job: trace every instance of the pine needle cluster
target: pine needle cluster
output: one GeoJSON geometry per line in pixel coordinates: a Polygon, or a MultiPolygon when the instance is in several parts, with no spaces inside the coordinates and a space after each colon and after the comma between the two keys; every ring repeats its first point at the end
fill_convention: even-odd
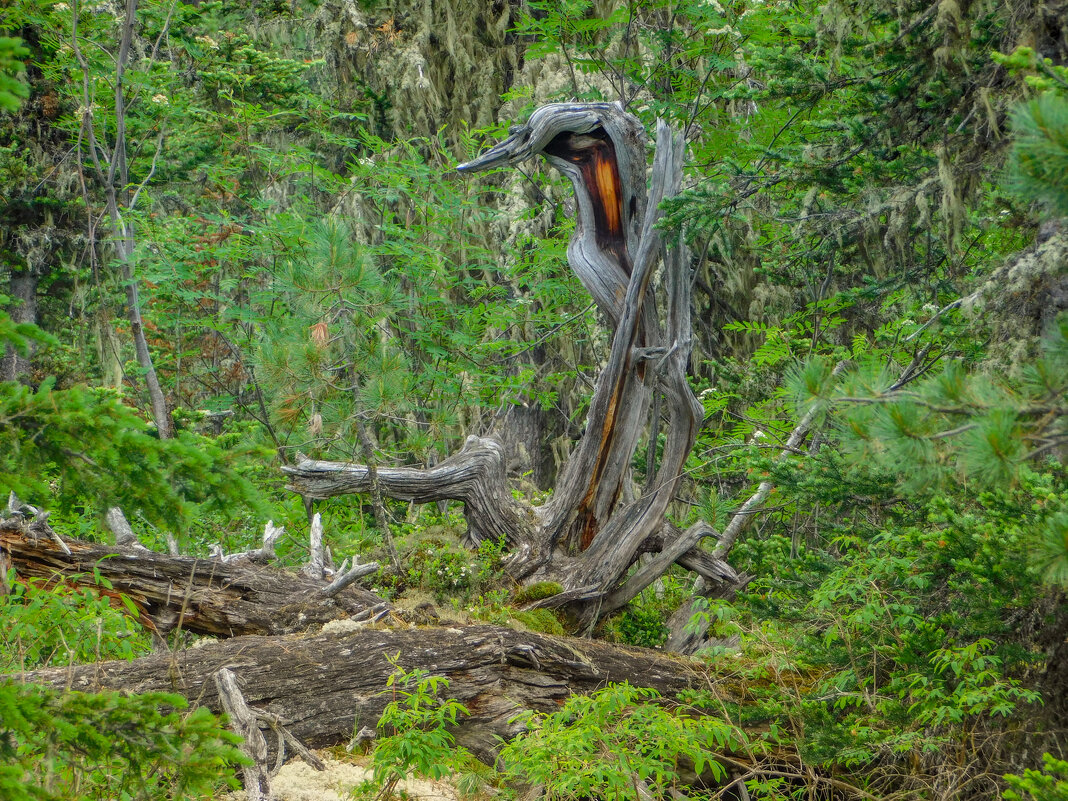
{"type": "Polygon", "coordinates": [[[1008,167],[1008,185],[1015,193],[1026,199],[1041,202],[1056,216],[1068,216],[1068,96],[1049,91],[1015,109],[1011,117],[1015,140],[1008,167]]]}

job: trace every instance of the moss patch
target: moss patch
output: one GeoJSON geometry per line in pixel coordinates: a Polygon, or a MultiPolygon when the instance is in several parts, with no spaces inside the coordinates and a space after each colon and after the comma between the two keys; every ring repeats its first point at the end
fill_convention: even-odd
{"type": "Polygon", "coordinates": [[[519,606],[556,595],[563,592],[563,586],[556,582],[537,582],[521,589],[516,592],[513,598],[513,605],[519,606]]]}
{"type": "Polygon", "coordinates": [[[559,636],[563,636],[565,632],[561,623],[552,611],[547,609],[537,609],[528,611],[517,611],[512,613],[512,619],[531,631],[559,636]]]}

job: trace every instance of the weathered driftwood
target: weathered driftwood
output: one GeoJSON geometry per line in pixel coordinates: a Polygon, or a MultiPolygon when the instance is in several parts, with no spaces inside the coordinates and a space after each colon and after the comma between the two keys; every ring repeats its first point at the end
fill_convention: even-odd
{"type": "Polygon", "coordinates": [[[214,676],[215,687],[219,697],[219,705],[228,717],[231,727],[243,740],[241,747],[252,763],[241,767],[243,783],[248,801],[269,801],[271,794],[269,769],[267,763],[268,752],[266,740],[259,727],[259,722],[256,715],[246,702],[233,672],[223,666],[214,676]]]}
{"type": "Polygon", "coordinates": [[[395,696],[385,683],[394,670],[392,657],[403,670],[421,669],[450,680],[447,695],[460,701],[471,713],[458,721],[457,740],[481,758],[490,758],[503,738],[514,736],[520,729],[513,717],[523,709],[554,710],[573,693],[584,693],[624,680],[671,697],[688,687],[703,686],[707,680],[700,663],[644,649],[627,649],[594,641],[560,638],[481,625],[456,628],[381,630],[369,628],[310,636],[240,637],[170,654],[155,655],[128,662],[118,661],[16,674],[11,679],[79,690],[122,689],[134,692],[160,691],[177,692],[218,712],[222,709],[215,677],[223,667],[232,673],[248,706],[257,714],[275,720],[303,744],[314,748],[346,743],[362,728],[375,726],[384,707],[395,696]]]}
{"type": "MultiPolygon", "coordinates": [[[[88,586],[115,599],[122,593],[136,605],[143,625],[161,635],[178,628],[201,634],[227,637],[250,634],[280,634],[293,632],[340,618],[368,619],[389,607],[380,597],[354,586],[345,586],[247,562],[167,556],[139,547],[109,547],[71,539],[58,543],[47,524],[21,516],[0,519],[0,565],[11,564],[20,580],[34,579],[88,586]],[[96,582],[95,574],[109,582],[110,588],[96,582]]],[[[352,570],[367,569],[362,564],[352,570]]]]}
{"type": "Polygon", "coordinates": [[[736,582],[737,577],[720,553],[714,559],[695,549],[702,538],[715,533],[702,523],[675,537],[667,537],[664,518],[678,490],[684,463],[694,443],[703,412],[685,378],[691,347],[689,254],[682,244],[666,245],[657,229],[660,201],[679,192],[685,142],[665,125],[659,124],[650,187],[646,192],[644,135],[639,121],[616,104],[565,103],[541,107],[503,143],[458,169],[469,172],[518,163],[540,154],[572,180],[578,209],[576,232],[568,250],[569,263],[615,330],[611,350],[596,384],[585,431],[565,465],[549,503],[535,508],[513,497],[505,474],[505,447],[493,437],[470,437],[461,452],[428,469],[378,467],[376,478],[366,466],[306,460],[284,468],[292,489],[311,499],[378,488],[384,495],[422,503],[452,498],[464,502],[472,542],[503,537],[513,549],[507,567],[517,581],[556,580],[565,587],[555,605],[566,605],[582,623],[589,624],[623,606],[674,562],[700,566],[708,581],[736,582]],[[637,498],[630,470],[641,439],[655,443],[662,411],[668,420],[661,459],[650,458],[645,488],[637,498]],[[627,574],[639,555],[654,550],[653,542],[670,543],[631,576],[627,574]],[[658,262],[663,264],[664,301],[659,309],[652,279],[658,262]],[[654,420],[649,416],[654,395],[660,398],[654,420]]]}

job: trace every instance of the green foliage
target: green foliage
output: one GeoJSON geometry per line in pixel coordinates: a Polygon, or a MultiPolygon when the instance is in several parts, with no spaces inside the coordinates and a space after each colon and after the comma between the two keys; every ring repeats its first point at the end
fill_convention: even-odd
{"type": "Polygon", "coordinates": [[[261,495],[233,466],[238,453],[225,451],[217,441],[189,432],[180,432],[174,439],[160,440],[151,427],[109,392],[80,387],[57,391],[50,379],[36,389],[8,382],[0,385],[0,484],[24,499],[65,509],[84,503],[90,497],[99,513],[116,504],[129,514],[140,514],[154,524],[182,527],[188,525],[198,504],[232,512],[235,505],[262,509],[261,495]]]}
{"type": "Polygon", "coordinates": [[[520,588],[515,592],[512,598],[512,604],[518,607],[529,603],[551,597],[560,593],[564,590],[563,586],[557,582],[545,581],[540,581],[520,588]]]}
{"type": "MultiPolygon", "coordinates": [[[[573,696],[559,711],[549,714],[526,713],[522,719],[529,729],[503,748],[499,758],[504,776],[531,785],[544,785],[546,798],[552,801],[563,799],[596,798],[604,799],[667,798],[679,785],[679,772],[683,765],[692,765],[699,775],[707,770],[717,781],[727,774],[715,755],[743,747],[746,741],[743,732],[718,718],[681,707],[672,709],[660,703],[656,691],[614,683],[590,696],[573,696]]],[[[691,791],[687,797],[711,797],[691,791]]]]}
{"type": "Polygon", "coordinates": [[[485,592],[471,602],[464,610],[474,618],[496,625],[516,627],[537,632],[561,636],[566,633],[558,613],[554,610],[542,608],[524,611],[515,608],[515,600],[509,601],[509,591],[501,589],[485,592]]]}
{"type": "MultiPolygon", "coordinates": [[[[29,670],[47,666],[72,665],[105,659],[130,659],[151,652],[151,643],[144,631],[136,622],[137,610],[128,599],[121,597],[124,611],[112,609],[108,596],[90,588],[78,590],[63,582],[52,586],[40,581],[19,582],[12,570],[7,577],[11,592],[0,597],[0,673],[29,670]]],[[[96,575],[96,584],[101,591],[110,592],[112,587],[103,577],[96,575]]]]}
{"type": "MultiPolygon", "coordinates": [[[[372,431],[376,459],[431,460],[447,453],[462,418],[474,410],[527,399],[548,404],[552,390],[532,384],[530,372],[511,366],[528,345],[504,333],[520,325],[530,337],[551,336],[565,314],[560,295],[573,290],[559,259],[537,261],[530,253],[508,253],[510,268],[497,279],[498,255],[487,249],[484,231],[496,218],[474,186],[463,192],[442,173],[451,158],[438,142],[389,143],[365,134],[353,144],[361,156],[349,165],[349,176],[321,175],[341,193],[348,184],[360,186],[357,228],[337,222],[307,222],[314,212],[301,206],[272,225],[271,281],[246,314],[257,323],[255,363],[272,401],[273,422],[282,443],[316,455],[353,458],[359,424],[372,431]]],[[[361,461],[373,457],[358,450],[361,461]]]]}
{"type": "Polygon", "coordinates": [[[1016,380],[998,378],[980,373],[971,374],[955,361],[902,389],[886,366],[883,356],[857,359],[857,367],[839,380],[831,380],[825,359],[809,362],[787,375],[788,388],[802,410],[833,403],[840,413],[843,448],[859,463],[897,471],[906,464],[909,469],[898,472],[906,489],[913,491],[943,485],[950,479],[965,479],[983,487],[1005,486],[1017,481],[1028,466],[1063,440],[1068,410],[1055,400],[1068,392],[1068,316],[1063,316],[1043,342],[1043,352],[1033,362],[1022,367],[1016,380]]]}
{"type": "Polygon", "coordinates": [[[29,96],[29,90],[27,84],[19,80],[17,76],[26,69],[22,60],[30,55],[29,49],[25,47],[20,39],[0,36],[0,110],[11,112],[17,110],[22,100],[29,96]]]}
{"type": "Polygon", "coordinates": [[[1028,86],[1039,92],[1055,89],[1068,89],[1068,66],[1057,64],[1050,58],[1040,58],[1032,47],[1018,46],[1009,54],[998,52],[991,53],[993,60],[1016,74],[1022,74],[1028,86]]]}
{"type": "Polygon", "coordinates": [[[77,692],[60,693],[27,684],[0,684],[0,797],[14,801],[101,801],[118,798],[142,801],[204,797],[221,784],[236,786],[231,767],[248,761],[237,746],[241,739],[221,726],[219,720],[204,707],[186,713],[187,701],[179,695],[158,693],[131,696],[115,692],[89,694],[77,692]]]}
{"type": "MultiPolygon", "coordinates": [[[[984,757],[968,749],[1008,718],[1032,712],[1042,699],[1018,678],[1037,658],[1019,635],[1020,622],[1034,611],[1042,592],[1030,554],[1034,529],[1068,497],[1054,489],[1054,503],[1032,504],[1032,498],[1049,496],[1057,481],[1051,476],[1031,476],[1019,490],[981,493],[971,505],[939,497],[929,502],[914,525],[897,524],[873,533],[846,521],[825,531],[840,558],[833,561],[800,554],[800,563],[790,563],[790,538],[745,543],[736,554],[738,564],[758,577],[729,609],[721,601],[714,615],[742,631],[742,654],[716,660],[713,667],[743,684],[748,701],[737,709],[739,719],[792,731],[804,760],[862,773],[873,788],[884,786],[875,764],[886,764],[888,776],[926,759],[944,772],[969,769],[953,761],[962,753],[982,764],[984,757]]],[[[888,787],[900,787],[900,776],[889,779],[888,787]]]]}
{"type": "Polygon", "coordinates": [[[1068,118],[1068,94],[1049,91],[1015,109],[1012,118],[1012,126],[1015,139],[1007,169],[1009,186],[1017,195],[1028,201],[1040,201],[1055,215],[1068,217],[1068,118]]]}
{"type": "Polygon", "coordinates": [[[431,592],[440,601],[448,597],[467,598],[486,589],[502,577],[501,565],[505,546],[503,541],[484,540],[473,555],[470,551],[436,539],[429,539],[419,542],[407,558],[407,578],[409,585],[431,592]]]}
{"type": "MultiPolygon", "coordinates": [[[[995,342],[984,318],[947,309],[1033,240],[1032,200],[1064,211],[1063,33],[1056,15],[1033,3],[885,1],[724,4],[699,0],[611,3],[534,1],[515,15],[524,73],[561,81],[511,89],[507,115],[545,93],[621,101],[647,122],[661,116],[686,129],[691,174],[667,213],[694,245],[694,372],[706,416],[674,513],[706,518],[719,531],[759,482],[776,487],[729,558],[757,579],[734,603],[712,602],[699,615],[717,637],[741,634],[742,646],[711,661],[741,698],[730,714],[781,733],[776,746],[867,794],[924,795],[930,770],[1002,773],[1000,735],[1037,707],[1029,679],[1042,669],[1041,637],[1066,613],[1042,582],[1068,583],[1068,507],[1062,465],[1067,329],[1055,329],[1040,355],[1007,371],[987,361],[995,342]],[[1016,132],[1007,197],[997,187],[1010,115],[1016,132]],[[781,442],[812,411],[810,435],[780,459],[781,442]],[[1012,49],[1033,16],[1043,55],[1012,49]],[[1044,92],[1012,114],[1024,92],[1044,92]]],[[[185,525],[194,542],[245,538],[226,513],[281,483],[262,450],[385,463],[433,464],[510,403],[540,406],[553,448],[580,432],[592,350],[603,336],[563,258],[570,214],[552,177],[457,179],[447,141],[473,144],[486,132],[454,131],[408,143],[374,136],[391,97],[364,96],[361,69],[395,68],[398,55],[434,59],[440,33],[398,8],[387,32],[371,28],[395,9],[361,1],[377,61],[342,36],[352,15],[328,5],[141,2],[127,81],[130,191],[141,184],[134,261],[152,353],[183,433],[168,445],[102,386],[119,387],[134,405],[137,373],[119,316],[124,292],[106,258],[83,260],[99,187],[78,181],[90,159],[84,108],[101,140],[114,134],[114,16],[83,5],[10,0],[0,27],[30,44],[34,69],[16,77],[13,39],[0,39],[0,88],[33,80],[33,113],[5,116],[0,151],[4,269],[38,275],[39,318],[59,346],[35,349],[32,374],[56,380],[0,389],[0,479],[80,533],[110,503],[157,525],[185,525]],[[193,433],[209,424],[201,410],[232,411],[214,438],[193,433]],[[553,201],[524,211],[528,189],[553,201]],[[75,13],[84,66],[70,47],[75,13]]],[[[695,748],[694,719],[617,691],[535,731],[531,765],[559,773],[555,796],[633,797],[623,773],[646,760],[655,793],[671,786],[675,761],[656,742],[695,748]]],[[[122,620],[86,597],[25,587],[7,602],[9,664],[128,655],[122,620]]],[[[475,618],[557,631],[553,613],[514,611],[563,588],[536,584],[508,599],[498,590],[501,545],[474,557],[437,533],[411,531],[404,575],[389,578],[472,606],[475,618]]],[[[640,597],[606,629],[622,640],[655,646],[679,592],[669,586],[667,600],[640,597]]],[[[376,544],[361,509],[338,500],[322,504],[328,531],[347,546],[376,544]]],[[[752,778],[751,795],[827,794],[802,778],[752,778]]],[[[0,314],[0,340],[25,353],[48,337],[0,314]]],[[[452,743],[409,741],[411,753],[444,754],[452,743]]],[[[432,692],[415,681],[397,703],[432,692]]],[[[402,726],[436,728],[433,718],[410,718],[402,726]]]]}
{"type": "Polygon", "coordinates": [[[459,716],[469,714],[466,708],[455,700],[443,699],[439,695],[449,687],[448,679],[419,670],[406,671],[398,666],[398,655],[387,659],[397,668],[387,681],[387,688],[393,688],[394,698],[384,709],[377,726],[383,734],[377,740],[372,757],[373,779],[364,792],[373,791],[377,799],[387,799],[400,781],[413,774],[422,778],[440,779],[449,773],[452,765],[461,757],[454,748],[454,737],[448,729],[455,726],[459,716]]]}
{"type": "Polygon", "coordinates": [[[1043,770],[1025,770],[1022,775],[1008,775],[1004,777],[1012,789],[1005,789],[1002,797],[1008,801],[1061,801],[1068,801],[1068,761],[1057,759],[1047,753],[1043,755],[1043,770]]]}
{"type": "Polygon", "coordinates": [[[608,627],[611,638],[626,644],[650,648],[656,648],[663,644],[670,632],[664,622],[664,615],[662,609],[637,605],[632,603],[616,618],[609,622],[608,627]]]}
{"type": "MultiPolygon", "coordinates": [[[[27,354],[33,343],[51,345],[57,342],[55,338],[34,324],[26,323],[14,323],[7,312],[0,311],[0,344],[12,348],[21,355],[27,354]]],[[[0,295],[0,303],[8,300],[6,296],[0,295]]]]}
{"type": "Polygon", "coordinates": [[[532,631],[559,636],[563,636],[565,632],[564,628],[558,617],[552,610],[543,608],[526,611],[512,611],[510,617],[532,631]]]}

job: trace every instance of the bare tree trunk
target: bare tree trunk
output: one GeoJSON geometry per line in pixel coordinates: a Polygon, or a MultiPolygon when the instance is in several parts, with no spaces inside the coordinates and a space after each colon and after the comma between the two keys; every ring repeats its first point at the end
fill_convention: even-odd
{"type": "MultiPolygon", "coordinates": [[[[429,470],[378,468],[378,483],[384,495],[423,502],[446,498],[464,501],[472,542],[504,536],[513,551],[507,566],[517,581],[552,580],[562,583],[565,592],[543,605],[567,606],[583,627],[624,606],[676,561],[698,566],[707,579],[733,585],[739,578],[722,559],[703,558],[697,545],[714,531],[700,523],[668,539],[664,525],[703,413],[685,379],[691,348],[689,252],[681,243],[666,247],[657,228],[660,201],[679,192],[685,143],[662,122],[658,127],[651,182],[646,192],[644,135],[638,120],[617,105],[570,103],[540,107],[509,139],[459,169],[465,173],[520,162],[540,153],[573,181],[578,207],[576,234],[568,249],[569,263],[615,329],[608,360],[597,380],[584,435],[565,464],[549,503],[536,508],[513,498],[504,474],[502,443],[492,438],[471,438],[459,453],[429,470]],[[656,392],[667,417],[663,454],[639,496],[630,473],[635,453],[649,426],[649,411],[656,392]],[[652,279],[658,263],[662,263],[666,298],[659,309],[652,279]],[[628,575],[638,556],[657,549],[640,570],[628,575]]],[[[284,468],[293,490],[314,498],[372,489],[373,481],[366,466],[306,461],[284,468]]]]}
{"type": "Polygon", "coordinates": [[[88,140],[88,147],[97,177],[104,189],[106,207],[111,227],[111,237],[125,290],[127,318],[130,325],[137,361],[144,375],[154,422],[161,439],[173,436],[172,421],[148,345],[140,308],[139,289],[134,270],[135,235],[132,223],[124,218],[124,212],[132,210],[136,204],[139,193],[151,178],[162,147],[162,133],[158,137],[151,169],[136,191],[131,190],[127,153],[127,119],[128,107],[125,78],[130,59],[136,21],[138,0],[126,0],[124,15],[121,21],[119,49],[115,58],[114,95],[115,113],[113,142],[107,143],[100,140],[93,115],[93,90],[88,80],[89,70],[80,48],[75,10],[72,34],[72,46],[83,70],[83,103],[82,130],[88,140]]]}
{"type": "MultiPolygon", "coordinates": [[[[39,277],[37,271],[31,267],[21,270],[12,270],[10,280],[8,293],[13,301],[9,309],[9,315],[14,323],[37,323],[37,290],[39,277]]],[[[7,381],[20,380],[30,372],[32,351],[24,356],[8,345],[0,361],[0,380],[7,381]]]]}

